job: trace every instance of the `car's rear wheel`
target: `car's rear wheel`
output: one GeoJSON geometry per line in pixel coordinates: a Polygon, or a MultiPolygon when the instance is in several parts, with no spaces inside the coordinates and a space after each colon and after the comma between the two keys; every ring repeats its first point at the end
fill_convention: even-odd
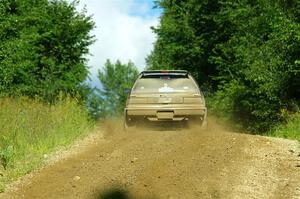
{"type": "Polygon", "coordinates": [[[129,118],[127,114],[126,113],[124,120],[124,130],[126,131],[130,129],[135,127],[136,125],[136,123],[129,118]]]}

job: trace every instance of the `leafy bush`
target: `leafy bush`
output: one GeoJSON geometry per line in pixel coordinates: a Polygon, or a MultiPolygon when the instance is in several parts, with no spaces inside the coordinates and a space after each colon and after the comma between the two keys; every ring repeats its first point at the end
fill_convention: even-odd
{"type": "Polygon", "coordinates": [[[85,55],[89,52],[88,47],[94,40],[90,33],[94,26],[94,22],[87,16],[85,10],[78,12],[76,8],[78,1],[54,0],[55,1],[40,0],[36,1],[26,0],[19,1],[13,0],[0,0],[0,96],[6,95],[13,96],[33,96],[38,95],[46,101],[52,101],[61,91],[71,93],[78,90],[78,85],[86,80],[88,73],[88,69],[86,65],[86,59],[85,55]]]}

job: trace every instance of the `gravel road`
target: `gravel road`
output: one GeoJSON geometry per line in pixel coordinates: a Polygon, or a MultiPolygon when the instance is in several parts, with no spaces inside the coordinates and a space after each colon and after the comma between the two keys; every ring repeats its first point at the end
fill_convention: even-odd
{"type": "Polygon", "coordinates": [[[140,129],[124,132],[118,122],[107,122],[99,133],[72,148],[66,155],[53,163],[38,171],[24,178],[21,182],[16,184],[0,195],[0,199],[19,199],[24,198],[32,199],[63,198],[110,199],[114,198],[125,199],[142,199],[151,198],[155,199],[174,198],[182,199],[205,198],[238,198],[279,199],[283,198],[294,199],[300,199],[300,159],[299,144],[295,141],[229,132],[216,125],[210,125],[208,131],[202,131],[198,129],[168,131],[164,129],[159,131],[140,129]],[[105,137],[101,136],[103,131],[105,137]]]}

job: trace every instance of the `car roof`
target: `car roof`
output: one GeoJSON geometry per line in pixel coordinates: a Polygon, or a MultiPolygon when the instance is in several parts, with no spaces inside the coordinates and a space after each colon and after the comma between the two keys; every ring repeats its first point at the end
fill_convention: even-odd
{"type": "Polygon", "coordinates": [[[154,76],[173,76],[188,77],[188,72],[185,70],[145,70],[147,71],[142,71],[140,74],[141,77],[154,76]]]}

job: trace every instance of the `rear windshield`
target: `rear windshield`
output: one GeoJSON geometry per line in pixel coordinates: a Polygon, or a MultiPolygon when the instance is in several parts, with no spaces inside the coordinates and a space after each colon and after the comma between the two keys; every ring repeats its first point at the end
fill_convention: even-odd
{"type": "Polygon", "coordinates": [[[152,78],[146,77],[148,78],[142,78],[137,81],[132,91],[138,93],[165,93],[180,92],[184,93],[185,92],[190,92],[197,93],[198,89],[196,85],[192,79],[186,78],[173,78],[169,77],[165,76],[167,77],[152,78]]]}

